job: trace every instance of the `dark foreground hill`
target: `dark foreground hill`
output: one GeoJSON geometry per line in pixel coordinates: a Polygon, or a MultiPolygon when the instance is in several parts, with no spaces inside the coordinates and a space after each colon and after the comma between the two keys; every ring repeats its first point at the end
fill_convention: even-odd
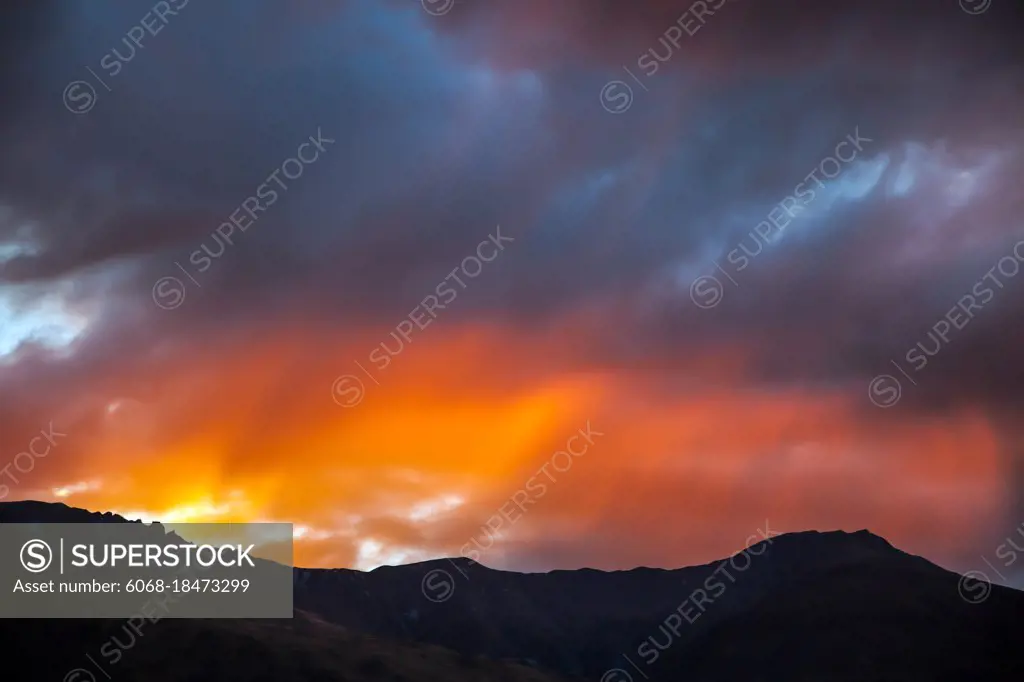
{"type": "MultiPolygon", "coordinates": [[[[795,533],[772,537],[723,562],[674,570],[641,568],[616,572],[583,570],[528,574],[499,571],[465,559],[443,560],[370,571],[295,569],[295,605],[302,617],[293,622],[165,621],[153,625],[152,654],[124,658],[124,666],[138,666],[139,679],[325,680],[474,679],[540,680],[540,668],[558,675],[610,682],[698,682],[708,680],[835,681],[1024,680],[1024,593],[997,586],[962,584],[960,576],[896,549],[877,536],[863,532],[795,533]],[[212,677],[196,676],[215,668],[223,671],[212,677]]],[[[14,650],[46,651],[53,641],[92,642],[123,623],[8,621],[0,633],[14,650]]],[[[55,505],[0,503],[0,522],[120,520],[55,505]]]]}
{"type": "Polygon", "coordinates": [[[110,679],[126,682],[461,682],[556,682],[555,677],[526,667],[465,656],[438,647],[390,641],[351,633],[299,611],[293,620],[255,621],[210,620],[163,620],[138,626],[136,630],[119,620],[0,621],[0,638],[8,658],[8,670],[21,669],[22,675],[10,675],[5,679],[83,682],[110,679]]]}

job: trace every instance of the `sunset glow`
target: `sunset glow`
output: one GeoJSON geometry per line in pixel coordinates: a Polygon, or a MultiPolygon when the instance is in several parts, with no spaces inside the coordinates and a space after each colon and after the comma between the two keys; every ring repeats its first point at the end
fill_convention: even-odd
{"type": "MultiPolygon", "coordinates": [[[[77,21],[53,21],[52,35],[26,48],[46,77],[9,80],[25,93],[4,115],[0,192],[0,498],[44,500],[151,521],[292,522],[298,565],[368,569],[479,550],[482,564],[515,569],[674,567],[725,556],[767,520],[776,531],[865,528],[949,568],[967,566],[1021,521],[1021,362],[1024,238],[1018,194],[1024,166],[1018,73],[998,66],[1014,50],[991,15],[855,7],[844,14],[811,2],[792,19],[754,2],[726,2],[683,35],[676,2],[477,1],[434,15],[419,2],[305,1],[247,9],[246,41],[233,34],[236,17],[215,3],[192,3],[114,76],[99,65],[110,49],[92,29],[65,34],[77,21]],[[580,430],[596,434],[582,455],[563,454],[580,430]],[[109,91],[93,85],[86,66],[109,78],[109,91]]],[[[89,15],[96,26],[130,26],[135,19],[116,3],[89,15]]]]}

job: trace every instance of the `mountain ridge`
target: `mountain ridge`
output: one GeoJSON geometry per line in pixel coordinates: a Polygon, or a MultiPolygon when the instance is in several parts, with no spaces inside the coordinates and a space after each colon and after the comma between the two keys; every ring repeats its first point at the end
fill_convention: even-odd
{"type": "MultiPolygon", "coordinates": [[[[458,570],[479,567],[495,572],[528,575],[581,571],[610,574],[637,571],[672,571],[713,565],[742,552],[758,548],[784,537],[783,544],[819,539],[829,542],[857,544],[867,547],[886,548],[907,556],[914,556],[895,547],[883,537],[867,529],[860,529],[855,531],[807,529],[774,534],[728,556],[702,564],[690,564],[672,567],[665,567],[641,565],[625,569],[605,569],[587,566],[565,569],[561,568],[535,571],[517,571],[489,566],[482,562],[462,556],[440,557],[402,564],[386,564],[367,570],[345,567],[322,567],[294,566],[299,570],[336,571],[350,571],[362,573],[373,573],[377,571],[405,567],[431,567],[444,568],[444,563],[458,570]]],[[[36,500],[0,501],[0,523],[93,523],[132,523],[164,528],[170,524],[158,520],[147,522],[137,519],[129,519],[114,512],[90,510],[69,505],[63,502],[51,502],[36,500]]]]}
{"type": "MultiPolygon", "coordinates": [[[[905,682],[984,679],[999,682],[1024,679],[1024,652],[1012,635],[1024,629],[1024,592],[992,584],[984,600],[969,601],[962,591],[964,577],[895,547],[879,535],[864,531],[804,531],[772,535],[737,553],[711,563],[678,568],[638,567],[626,570],[579,569],[524,573],[490,568],[469,558],[437,559],[370,570],[298,568],[293,572],[296,616],[358,636],[343,645],[362,650],[364,636],[395,643],[394,652],[409,646],[439,647],[453,652],[464,661],[488,660],[516,664],[520,668],[493,668],[494,675],[526,680],[531,669],[547,676],[621,682],[640,682],[638,672],[648,682],[699,682],[728,679],[843,680],[905,682]],[[630,664],[638,669],[623,677],[630,664]]],[[[39,521],[33,514],[117,522],[122,517],[42,504],[1,503],[0,522],[39,521]]],[[[265,625],[260,631],[270,646],[294,641],[294,627],[265,625]]],[[[402,666],[373,663],[360,671],[377,680],[402,666]]],[[[234,642],[232,625],[202,628],[234,642]]],[[[311,629],[308,636],[333,640],[332,630],[311,629]]],[[[451,670],[450,658],[439,657],[429,665],[451,670]]],[[[319,680],[350,679],[344,676],[312,678],[319,680]]],[[[360,660],[358,651],[346,660],[360,660]]]]}

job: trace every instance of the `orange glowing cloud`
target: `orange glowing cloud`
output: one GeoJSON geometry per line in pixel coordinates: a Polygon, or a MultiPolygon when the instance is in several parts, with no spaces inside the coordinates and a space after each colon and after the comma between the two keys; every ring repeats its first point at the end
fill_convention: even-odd
{"type": "Polygon", "coordinates": [[[180,363],[131,382],[161,387],[158,395],[111,397],[93,431],[74,435],[76,465],[47,470],[45,495],[74,505],[172,522],[273,520],[294,522],[298,564],[371,566],[455,554],[474,539],[488,540],[487,525],[572,436],[588,424],[601,435],[565,472],[547,468],[548,487],[504,523],[480,561],[528,567],[674,565],[720,556],[769,518],[776,530],[822,526],[872,529],[897,541],[950,548],[999,511],[1002,464],[994,432],[981,414],[964,411],[939,420],[879,421],[844,389],[750,389],[741,378],[748,359],[739,351],[688,352],[670,375],[641,367],[573,367],[573,335],[561,329],[531,336],[510,328],[451,325],[414,341],[386,370],[363,377],[365,392],[359,404],[345,408],[332,400],[332,383],[340,373],[353,373],[377,341],[369,334],[340,344],[333,336],[290,331],[230,344],[197,344],[180,363]],[[716,385],[704,380],[709,371],[722,378],[716,385]]]}

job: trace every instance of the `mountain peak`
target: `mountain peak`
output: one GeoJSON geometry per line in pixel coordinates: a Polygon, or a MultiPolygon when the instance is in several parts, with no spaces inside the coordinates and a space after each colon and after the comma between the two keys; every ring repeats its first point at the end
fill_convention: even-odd
{"type": "Polygon", "coordinates": [[[819,542],[852,544],[894,549],[888,541],[867,529],[861,529],[856,531],[834,530],[825,531],[809,530],[786,533],[775,537],[790,537],[799,542],[819,542]]]}
{"type": "Polygon", "coordinates": [[[774,556],[790,555],[797,560],[822,560],[855,561],[885,557],[908,556],[882,537],[866,529],[862,529],[853,532],[841,530],[822,531],[810,530],[785,533],[763,541],[760,545],[769,545],[774,556]]]}
{"type": "Polygon", "coordinates": [[[389,569],[396,569],[414,566],[430,571],[440,569],[453,569],[461,573],[478,568],[482,568],[487,569],[487,567],[474,560],[464,557],[449,557],[445,558],[432,559],[410,564],[396,565],[384,565],[374,568],[369,572],[385,571],[389,569]]]}

